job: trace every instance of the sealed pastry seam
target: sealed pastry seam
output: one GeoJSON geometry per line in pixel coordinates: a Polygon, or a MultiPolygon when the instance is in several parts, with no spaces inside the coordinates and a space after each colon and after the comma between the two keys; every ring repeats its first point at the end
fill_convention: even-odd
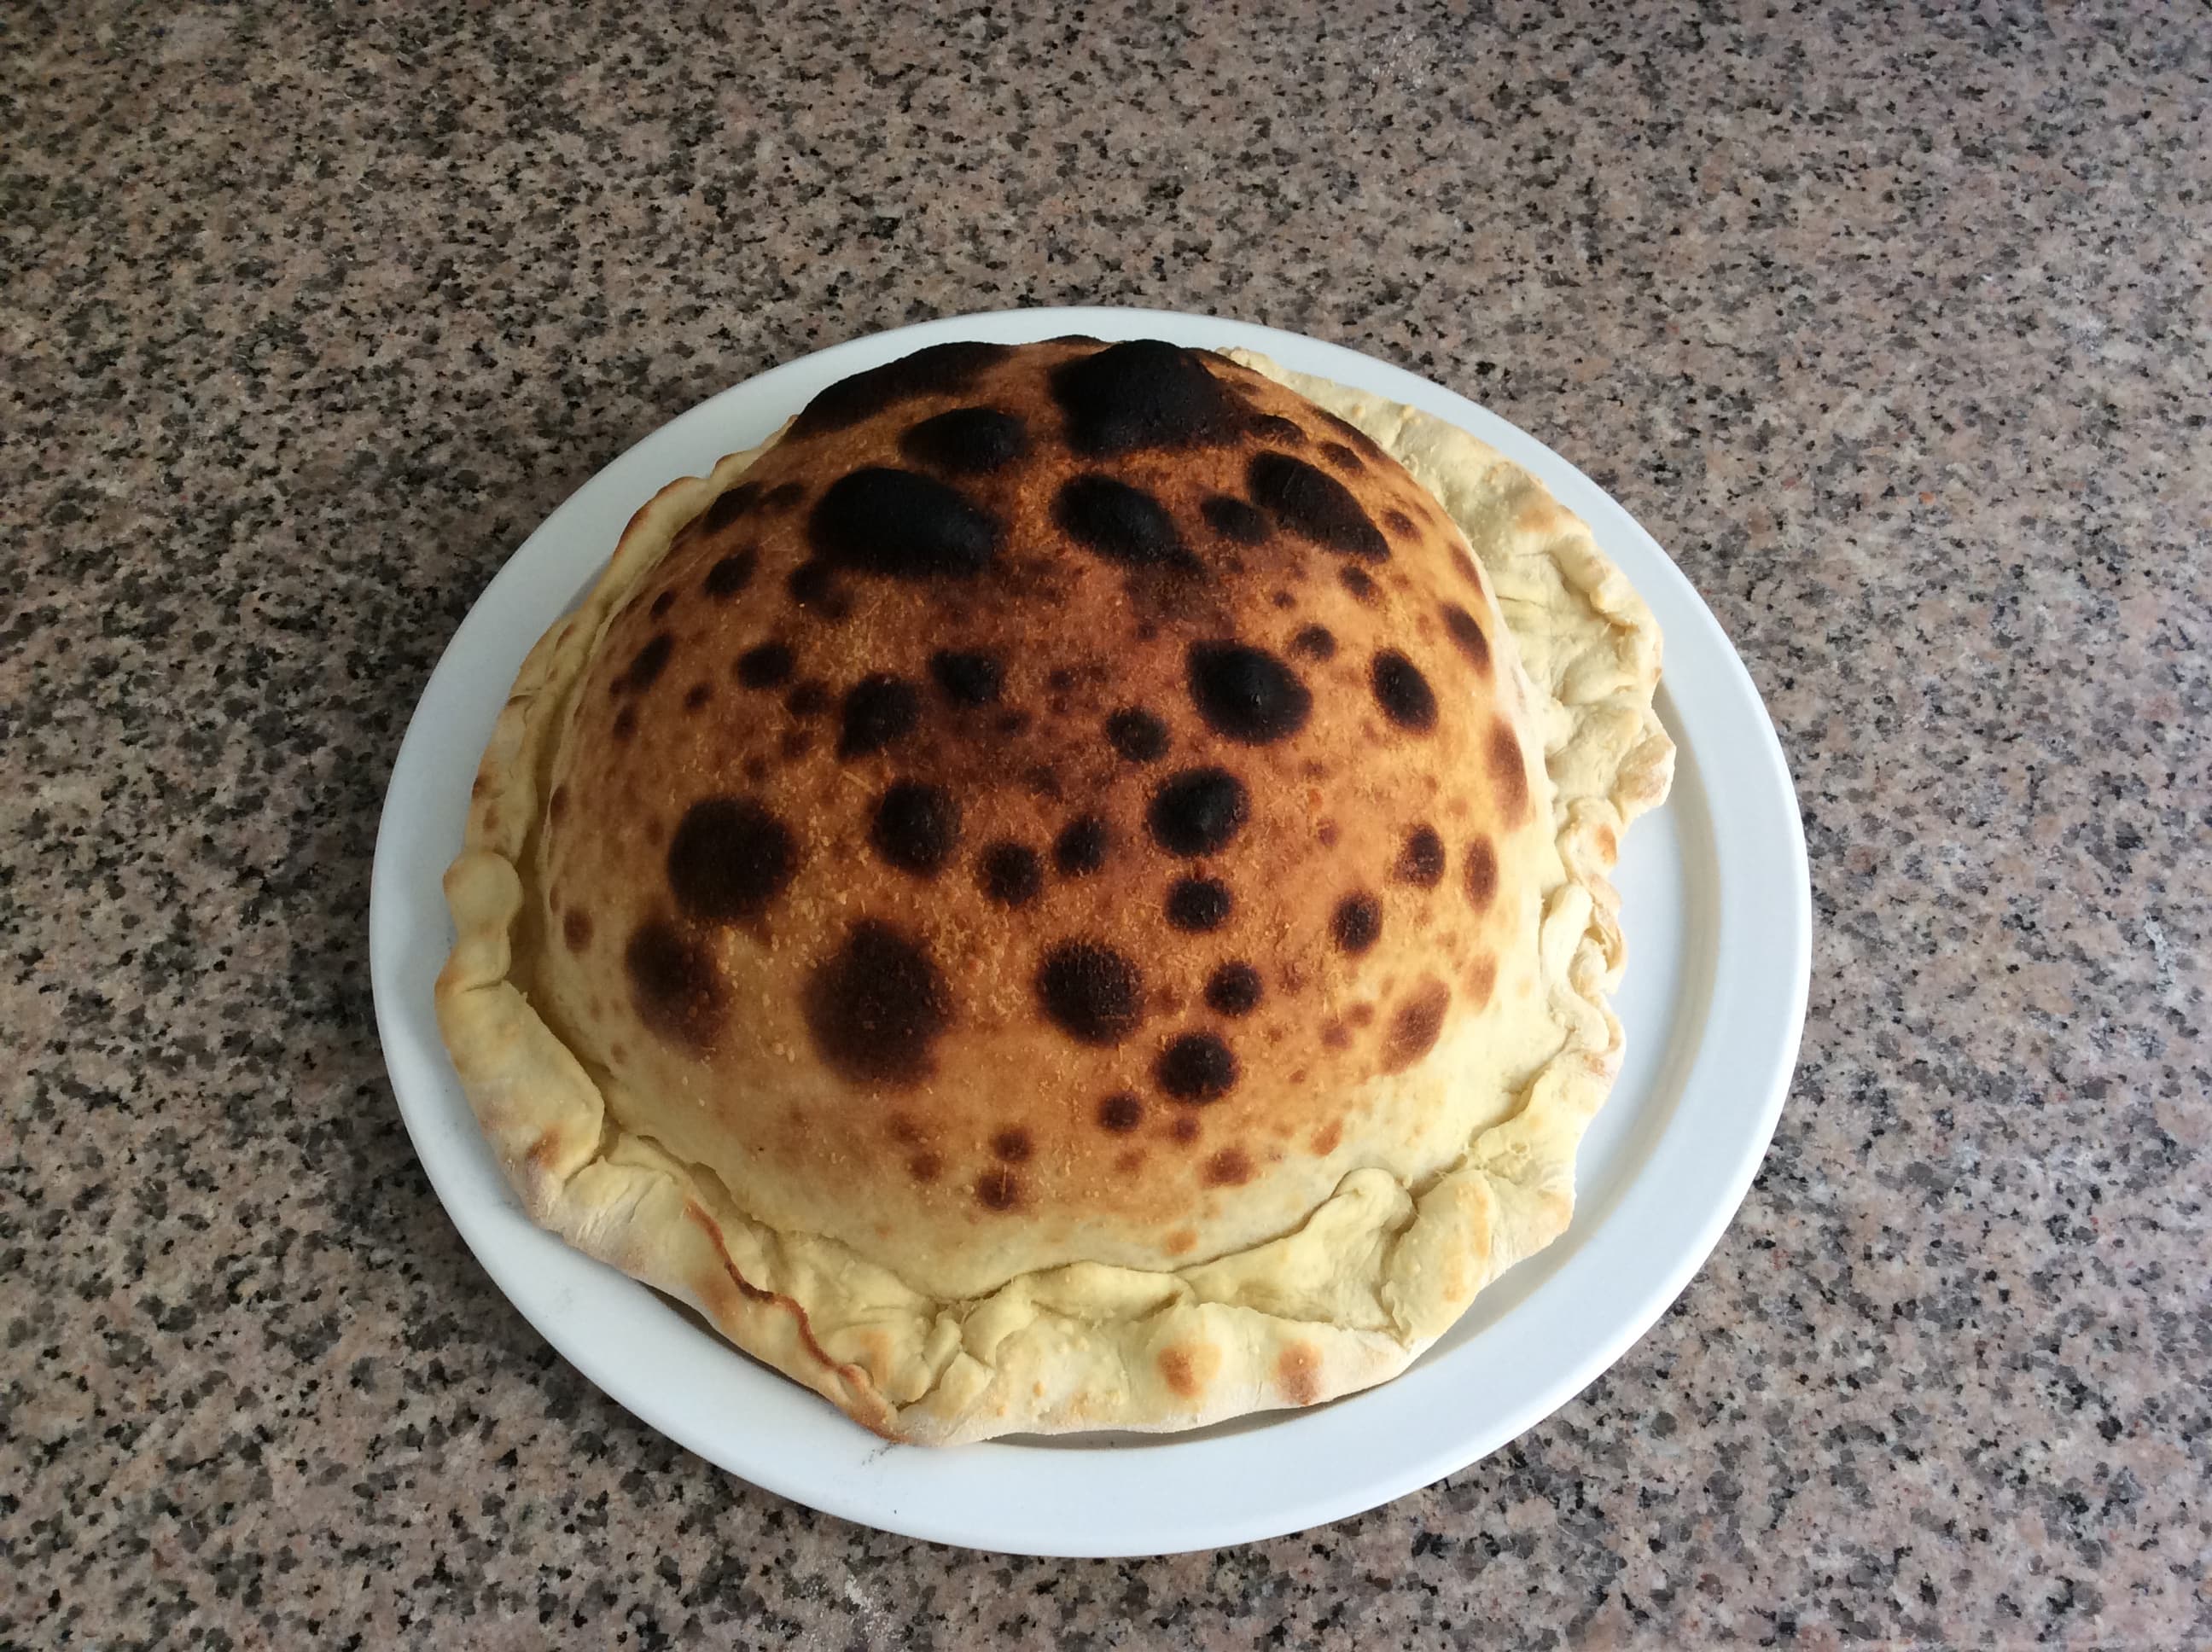
{"type": "Polygon", "coordinates": [[[1626,825],[1667,795],[1674,750],[1651,706],[1660,672],[1659,635],[1645,606],[1578,522],[1532,477],[1472,437],[1427,415],[1237,352],[1231,357],[1357,427],[1406,468],[1464,532],[1509,633],[1494,640],[1499,674],[1540,732],[1559,881],[1540,891],[1538,948],[1543,1006],[1558,1040],[1503,1116],[1412,1187],[1383,1166],[1351,1166],[1316,1207],[1271,1238],[1168,1271],[1086,1260],[1018,1273],[982,1293],[940,1300],[832,1236],[770,1226],[744,1208],[719,1176],[623,1124],[605,1084],[533,1005],[531,878],[579,683],[603,637],[682,528],[743,477],[770,444],[724,459],[708,477],[674,482],[637,513],[585,602],[533,647],[500,715],[472,789],[463,852],[445,878],[457,939],[435,993],[441,1027],[485,1134],[532,1219],[687,1305],[746,1351],[800,1381],[886,1438],[943,1443],[1026,1430],[1186,1428],[1256,1410],[1319,1402],[1395,1376],[1450,1327],[1485,1285],[1561,1234],[1571,1216],[1576,1146],[1618,1073],[1623,1037],[1609,1006],[1625,959],[1610,873],[1626,825]]]}

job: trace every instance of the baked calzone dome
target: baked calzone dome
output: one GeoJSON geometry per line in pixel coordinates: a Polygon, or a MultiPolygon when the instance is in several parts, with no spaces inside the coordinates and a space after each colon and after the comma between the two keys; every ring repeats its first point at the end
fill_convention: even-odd
{"type": "Polygon", "coordinates": [[[890,1438],[945,1442],[1020,1431],[1185,1428],[1260,1409],[1308,1405],[1389,1378],[1451,1324],[1486,1282],[1565,1229],[1577,1140],[1618,1070],[1621,1035],[1606,1004],[1623,958],[1608,874],[1626,821],[1664,797],[1673,752],[1652,712],[1660,645],[1648,612],[1575,519],[1522,469],[1433,417],[1273,366],[1154,341],[939,344],[831,386],[765,445],[666,488],[635,515],[593,591],[528,656],[484,756],[447,892],[459,936],[437,991],[443,1033],[483,1128],[531,1215],[579,1248],[693,1305],[734,1342],[890,1438]]]}

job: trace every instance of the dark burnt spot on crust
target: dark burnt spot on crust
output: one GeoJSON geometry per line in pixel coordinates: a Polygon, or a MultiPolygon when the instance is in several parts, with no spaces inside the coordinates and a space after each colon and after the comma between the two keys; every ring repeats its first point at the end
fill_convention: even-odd
{"type": "Polygon", "coordinates": [[[785,514],[805,499],[807,490],[806,485],[801,482],[792,481],[781,483],[763,495],[759,506],[764,514],[785,514]]]}
{"type": "Polygon", "coordinates": [[[1465,608],[1455,604],[1444,604],[1441,610],[1447,631],[1455,645],[1480,674],[1487,677],[1492,670],[1492,657],[1488,642],[1479,623],[1465,608]]]}
{"type": "Polygon", "coordinates": [[[1257,544],[1266,539],[1268,531],[1266,515],[1251,505],[1231,495],[1218,495],[1208,497],[1200,507],[1200,515],[1210,528],[1224,538],[1243,545],[1257,544]]]}
{"type": "Polygon", "coordinates": [[[721,493],[708,507],[700,519],[704,531],[710,535],[720,533],[747,514],[758,501],[762,489],[757,483],[748,482],[740,483],[721,493]]]}
{"type": "Polygon", "coordinates": [[[780,756],[787,762],[795,762],[812,750],[814,742],[812,734],[805,730],[792,729],[785,732],[779,738],[778,750],[780,756]]]}
{"type": "Polygon", "coordinates": [[[977,884],[987,897],[999,904],[1012,908],[1025,906],[1042,891],[1042,879],[1040,858],[1033,849],[1013,841],[1000,841],[987,847],[978,860],[977,884]]]}
{"type": "Polygon", "coordinates": [[[1382,1071],[1393,1072],[1404,1070],[1427,1054],[1439,1037],[1450,998],[1449,988],[1439,981],[1429,977],[1395,1009],[1382,1042],[1382,1071]]]}
{"type": "Polygon", "coordinates": [[[943,1159],[937,1153],[927,1151],[916,1154],[908,1161],[908,1173],[915,1181],[925,1184],[935,1182],[941,1176],[944,1168],[943,1159]]]}
{"type": "Polygon", "coordinates": [[[1020,777],[1024,787],[1036,796],[1050,800],[1059,800],[1063,795],[1063,789],[1057,769],[1048,764],[1036,764],[1024,770],[1020,777]]]}
{"type": "Polygon", "coordinates": [[[831,707],[832,697],[827,685],[817,680],[810,679],[795,684],[785,696],[786,709],[794,718],[805,720],[820,715],[831,707]]]}
{"type": "Polygon", "coordinates": [[[1336,638],[1326,627],[1316,623],[1303,627],[1292,638],[1291,646],[1293,652],[1315,661],[1325,661],[1333,658],[1337,651],[1336,638]]]}
{"type": "Polygon", "coordinates": [[[1155,788],[1147,811],[1147,825],[1157,845],[1172,854],[1190,858],[1216,853],[1232,841],[1249,818],[1249,799],[1245,786],[1235,775],[1216,767],[1204,767],[1179,771],[1155,788]]]}
{"type": "Polygon", "coordinates": [[[1212,878],[1188,877],[1177,879],[1170,888],[1164,909],[1170,926],[1186,932],[1211,932],[1227,922],[1234,902],[1228,886],[1212,878]]]}
{"type": "Polygon", "coordinates": [[[797,566],[787,577],[786,586],[796,606],[834,617],[846,607],[844,599],[836,589],[834,571],[827,562],[813,558],[797,566]]]}
{"type": "Polygon", "coordinates": [[[588,948],[593,932],[593,925],[588,913],[580,908],[571,908],[562,919],[563,938],[570,951],[580,953],[588,948]]]}
{"type": "Polygon", "coordinates": [[[1252,437],[1261,441],[1291,446],[1304,446],[1308,440],[1305,431],[1294,422],[1279,415],[1261,414],[1253,416],[1248,421],[1247,428],[1252,437]]]}
{"type": "Polygon", "coordinates": [[[1388,649],[1376,653],[1370,667],[1370,684],[1376,701],[1387,717],[1399,727],[1424,733],[1433,728],[1437,720],[1437,700],[1425,677],[1410,659],[1399,651],[1388,649]]]}
{"type": "Polygon", "coordinates": [[[1204,992],[1206,1004],[1218,1013],[1231,1017],[1241,1017],[1252,1011],[1260,1003],[1263,990],[1260,973],[1249,964],[1238,960],[1220,964],[1210,975],[1204,992]]]}
{"type": "Polygon", "coordinates": [[[1017,461],[1027,449],[1026,425],[1019,416],[992,407],[966,407],[939,414],[910,428],[901,438],[900,451],[908,459],[955,476],[991,474],[1017,461]]]}
{"type": "Polygon", "coordinates": [[[1423,823],[1408,832],[1392,871],[1393,880],[1425,888],[1433,888],[1440,882],[1445,870],[1446,853],[1441,836],[1432,827],[1423,823]]]}
{"type": "Polygon", "coordinates": [[[1340,568],[1338,575],[1340,583],[1356,599],[1364,604],[1372,604],[1378,598],[1379,588],[1375,580],[1363,570],[1356,567],[1346,566],[1340,568]]]}
{"type": "Polygon", "coordinates": [[[931,675],[941,691],[956,704],[972,707],[994,703],[1001,696],[1005,668],[994,655],[980,651],[940,650],[932,655],[930,662],[931,675]]]}
{"type": "Polygon", "coordinates": [[[1069,822],[1055,840],[1053,851],[1054,865],[1062,877],[1079,877],[1096,872],[1103,865],[1110,844],[1110,832],[1105,821],[1097,816],[1086,814],[1069,822]]]}
{"type": "Polygon", "coordinates": [[[1486,910],[1495,898],[1498,885],[1498,868],[1495,850],[1486,839],[1478,838],[1469,843],[1465,853],[1463,882],[1468,902],[1479,911],[1486,910]]]}
{"type": "Polygon", "coordinates": [[[1179,1143],[1187,1145],[1198,1138],[1201,1127],[1199,1117],[1195,1113],[1184,1112],[1174,1118],[1170,1123],[1170,1133],[1173,1139],[1179,1143]]]}
{"type": "Polygon", "coordinates": [[[769,642],[756,646],[738,656],[732,672],[740,684],[749,689],[765,689],[781,686],[789,679],[795,666],[795,656],[788,645],[780,642],[769,642]]]}
{"type": "Polygon", "coordinates": [[[1492,723],[1486,743],[1486,761],[1487,772],[1506,820],[1516,823],[1526,818],[1529,805],[1529,788],[1522,750],[1511,729],[1502,720],[1492,723]]]}
{"type": "Polygon", "coordinates": [[[951,999],[943,977],[921,945],[887,922],[865,918],[851,924],[839,949],[815,968],[804,992],[803,1011],[816,1048],[824,1063],[851,1082],[907,1086],[927,1078],[933,1067],[933,1044],[952,1022],[951,999]]]}
{"type": "Polygon", "coordinates": [[[876,752],[905,737],[914,729],[920,717],[921,696],[914,684],[888,673],[876,672],[863,677],[847,690],[841,705],[841,729],[836,755],[842,760],[876,752]]]}
{"type": "Polygon", "coordinates": [[[757,919],[788,885],[799,867],[797,839],[780,818],[753,799],[720,796],[695,803],[686,811],[670,842],[665,862],[670,887],[679,908],[688,916],[706,923],[735,923],[757,919]]]}
{"type": "Polygon", "coordinates": [[[979,1175],[974,1186],[975,1197],[979,1204],[991,1211],[1003,1212],[1017,1209],[1022,1201],[1022,1183],[1013,1171],[1002,1166],[994,1166],[985,1170],[979,1175]]]}
{"type": "Polygon", "coordinates": [[[652,920],[637,927],[624,950],[624,963],[632,1005],[642,1023],[660,1038],[697,1052],[710,1048],[720,1030],[726,1005],[726,991],[711,956],[696,941],[664,920],[652,920]]]}
{"type": "Polygon", "coordinates": [[[720,600],[725,600],[744,590],[750,584],[757,568],[758,553],[756,548],[747,547],[719,560],[710,568],[702,582],[702,587],[708,595],[720,600]]]}
{"type": "Polygon", "coordinates": [[[1048,375],[1051,392],[1066,416],[1068,444],[1080,452],[1114,456],[1142,449],[1176,450],[1227,443],[1237,438],[1243,422],[1238,404],[1194,352],[1160,340],[1132,340],[1061,363],[1048,375]]]}
{"type": "Polygon", "coordinates": [[[1291,737],[1305,726],[1311,709],[1311,695],[1295,672],[1267,650],[1233,641],[1215,641],[1191,644],[1186,653],[1187,684],[1194,706],[1210,727],[1225,738],[1244,744],[1264,745],[1291,737]]]}
{"type": "Polygon", "coordinates": [[[1218,1151],[1206,1162],[1202,1173],[1204,1182],[1212,1186],[1241,1185],[1250,1181],[1256,1172],[1249,1154],[1241,1148],[1232,1146],[1218,1151]]]}
{"type": "Polygon", "coordinates": [[[665,590],[656,596],[648,609],[649,616],[657,620],[665,617],[674,604],[676,599],[674,592],[665,590]]]}
{"type": "Polygon", "coordinates": [[[1034,988],[1042,1011],[1052,1023],[1077,1042],[1097,1047],[1109,1047],[1123,1042],[1140,1023],[1143,981],[1136,966],[1114,950],[1093,941],[1076,940],[1058,944],[1042,957],[1035,976],[1034,988]]]}
{"type": "Polygon", "coordinates": [[[1165,754],[1169,743],[1168,727],[1161,719],[1143,708],[1131,707],[1115,711],[1107,720],[1106,730],[1109,742],[1117,754],[1127,761],[1141,763],[1155,761],[1165,754]]]}
{"type": "Polygon", "coordinates": [[[1006,1163],[1025,1163],[1031,1156],[1033,1149],[1031,1139],[1027,1130],[1018,1127],[1010,1127],[999,1131],[991,1140],[991,1150],[994,1157],[1006,1163]]]}
{"type": "Polygon", "coordinates": [[[1382,916],[1380,902],[1372,895],[1362,890],[1342,896],[1332,914],[1331,933],[1339,948],[1349,955],[1363,954],[1374,945],[1381,932],[1382,916]]]}
{"type": "Polygon", "coordinates": [[[703,708],[713,698],[712,684],[700,683],[694,684],[686,693],[682,702],[684,711],[695,713],[703,708]]]}
{"type": "Polygon", "coordinates": [[[890,865],[916,876],[933,877],[940,871],[953,853],[958,836],[960,812],[957,803],[943,788],[921,781],[903,779],[890,786],[877,801],[871,821],[870,841],[880,858],[890,865]]]}
{"type": "Polygon", "coordinates": [[[962,341],[932,346],[833,384],[817,394],[792,423],[787,439],[799,440],[850,427],[901,403],[932,396],[960,394],[969,390],[985,370],[1010,355],[1012,348],[1004,344],[962,341]]]}
{"type": "Polygon", "coordinates": [[[998,519],[941,482],[907,471],[878,466],[856,471],[841,477],[825,491],[807,519],[808,538],[817,555],[831,566],[871,575],[907,580],[973,578],[993,562],[1005,534],[998,519]]]}
{"type": "Polygon", "coordinates": [[[1321,1039],[1324,1047],[1332,1050],[1341,1050],[1349,1047],[1351,1040],[1350,1032],[1340,1019],[1332,1019],[1322,1027],[1321,1039]]]}
{"type": "Polygon", "coordinates": [[[1152,495],[1109,476],[1090,472],[1072,477],[1059,489],[1053,507],[1054,522],[1084,548],[1117,563],[1132,568],[1165,567],[1196,569],[1196,560],[1188,550],[1170,512],[1152,495]]]}
{"type": "Polygon", "coordinates": [[[1402,538],[1408,538],[1415,537],[1419,531],[1419,526],[1413,519],[1401,510],[1393,509],[1385,513],[1384,527],[1390,532],[1402,538]]]}
{"type": "Polygon", "coordinates": [[[1373,560],[1389,559],[1389,546],[1347,489],[1326,473],[1299,459],[1272,452],[1255,453],[1247,467],[1248,489],[1253,501],[1292,533],[1333,552],[1373,560]]]}
{"type": "Polygon", "coordinates": [[[1371,459],[1384,458],[1383,450],[1366,433],[1340,416],[1323,410],[1322,415],[1322,420],[1358,452],[1371,459]]]}
{"type": "Polygon", "coordinates": [[[1097,1121],[1102,1128],[1113,1133],[1128,1133],[1139,1128],[1144,1115],[1143,1102],[1135,1094],[1124,1091],[1108,1096],[1099,1102],[1097,1113],[1097,1121]]]}
{"type": "Polygon", "coordinates": [[[1322,443],[1319,451],[1324,459],[1337,468],[1350,473],[1356,473],[1364,469],[1364,462],[1356,452],[1341,443],[1332,441],[1322,443]]]}
{"type": "Polygon", "coordinates": [[[1221,1038],[1209,1031],[1180,1035],[1164,1047],[1155,1062],[1153,1076],[1159,1089],[1172,1099],[1194,1105],[1215,1102],[1235,1086],[1241,1072],[1235,1054],[1221,1038]]]}
{"type": "Polygon", "coordinates": [[[611,738],[618,743],[626,743],[635,736],[637,720],[634,706],[624,705],[614,718],[611,729],[611,738]]]}
{"type": "Polygon", "coordinates": [[[563,818],[568,810],[570,799],[567,787],[563,784],[556,786],[549,801],[549,815],[551,821],[557,825],[563,818]]]}
{"type": "Polygon", "coordinates": [[[664,631],[657,634],[641,647],[623,671],[613,680],[611,688],[615,695],[641,693],[651,686],[663,673],[674,651],[674,638],[664,631]]]}

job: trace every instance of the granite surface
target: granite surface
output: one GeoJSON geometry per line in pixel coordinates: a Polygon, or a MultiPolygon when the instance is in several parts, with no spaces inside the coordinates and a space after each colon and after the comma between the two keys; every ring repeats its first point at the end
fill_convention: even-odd
{"type": "Polygon", "coordinates": [[[1046,8],[945,11],[568,6],[149,8],[104,3],[0,13],[0,1646],[1025,1646],[2188,1645],[2212,1639],[2206,923],[2212,883],[2211,15],[2203,7],[1787,9],[1624,22],[1520,7],[1046,8]],[[1082,301],[1194,308],[1314,332],[1433,375],[1553,442],[1630,504],[1705,595],[1766,695],[1801,787],[1819,925],[1805,1054],[1771,1155],[1738,1220],[1679,1304],[1607,1376],[1507,1450],[1382,1510],[1275,1542],[1139,1563],[1009,1561],[876,1534],[751,1489],[652,1434],[558,1359],[488,1283],[440,1211],[399,1124],[372,1025],[364,916],[376,809],[409,714],[444,640],[520,537],[610,457],[707,393],[826,343],[959,310],[1082,301]]]}

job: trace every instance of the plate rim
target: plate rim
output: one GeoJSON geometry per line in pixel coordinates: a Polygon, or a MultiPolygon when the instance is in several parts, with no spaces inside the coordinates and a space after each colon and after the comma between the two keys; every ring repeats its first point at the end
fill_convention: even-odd
{"type": "MultiPolygon", "coordinates": [[[[560,1355],[625,1411],[724,1471],[811,1508],[900,1535],[997,1552],[1104,1558],[1180,1552],[1293,1534],[1378,1507],[1479,1461],[1562,1407],[1620,1357],[1681,1295],[1732,1221],[1765,1158],[1794,1073],[1809,992],[1812,920],[1809,869],[1796,793],[1779,740],[1748,671],[1696,590],[1627,509],[1554,449],[1486,408],[1406,369],[1324,340],[1225,318],[1158,309],[1048,307],[952,315],[844,340],[739,381],[670,419],[596,471],[510,552],[447,642],[411,711],[380,817],[368,905],[372,987],[380,1047],[404,1122],[440,1203],[494,1285],[560,1355]],[[1735,1130],[1725,1167],[1705,1176],[1703,1210],[1638,1214],[1674,1230],[1664,1264],[1636,1291],[1636,1302],[1540,1390],[1475,1425],[1441,1426],[1427,1450],[1401,1450],[1376,1466],[1357,1436],[1380,1396],[1412,1407],[1449,1359],[1312,1412],[1273,1413],[1265,1425],[1216,1437],[1159,1436],[1137,1449],[1046,1449],[1000,1441],[949,1449],[890,1446],[831,1412],[854,1436],[845,1461],[802,1473],[730,1447],[694,1403],[624,1378],[616,1337],[586,1339],[571,1313],[619,1316],[625,1290],[671,1319],[665,1299],[530,1224],[502,1181],[505,1210],[480,1208],[462,1188],[471,1145],[489,1161],[464,1098],[466,1132],[438,1131],[433,1102],[401,1075],[427,1037],[434,1070],[445,1060],[425,981],[398,977],[424,884],[444,925],[434,870],[399,865],[417,836],[442,835],[405,805],[454,740],[425,713],[450,697],[505,610],[524,605],[522,589],[598,495],[650,495],[625,478],[709,427],[731,452],[761,436],[732,437],[746,402],[792,410],[830,380],[946,337],[1042,338],[1069,331],[1159,336],[1294,355],[1296,367],[1429,409],[1530,469],[1584,521],[1632,583],[1661,620],[1669,661],[1662,688],[1679,716],[1711,726],[1693,743],[1686,720],[1674,732],[1704,792],[1713,790],[1708,763],[1728,768],[1731,816],[1703,811],[1717,866],[1713,976],[1700,1037],[1671,1116],[1583,1248],[1650,1198],[1654,1166],[1686,1127],[1686,1105],[1722,1014],[1756,1032],[1749,1062],[1735,1046],[1735,1130]],[[1262,1470],[1263,1449],[1309,1464],[1310,1484],[1255,1495],[1241,1516],[1146,1509],[1137,1497],[1167,1452],[1262,1470]],[[1017,1469],[961,1470],[986,1455],[1036,1457],[1090,1535],[1042,1530],[937,1506],[1017,1469]],[[555,1261],[553,1251],[609,1277],[609,1291],[555,1261]],[[1759,953],[1755,969],[1729,962],[1729,936],[1759,953]],[[1744,922],[1745,896],[1759,893],[1767,932],[1744,922]],[[1079,1471],[1098,1483],[1091,1496],[1067,1495],[1079,1471]],[[533,1267],[571,1273],[561,1285],[525,1276],[533,1267]],[[1300,1452],[1285,1452],[1284,1430],[1299,1436],[1300,1452]]],[[[1578,1254],[1505,1315],[1518,1316],[1577,1264],[1602,1260],[1578,1254]]],[[[752,1373],[828,1408],[763,1366],[752,1373]]],[[[446,1065],[447,1111],[459,1086],[446,1065]]]]}

